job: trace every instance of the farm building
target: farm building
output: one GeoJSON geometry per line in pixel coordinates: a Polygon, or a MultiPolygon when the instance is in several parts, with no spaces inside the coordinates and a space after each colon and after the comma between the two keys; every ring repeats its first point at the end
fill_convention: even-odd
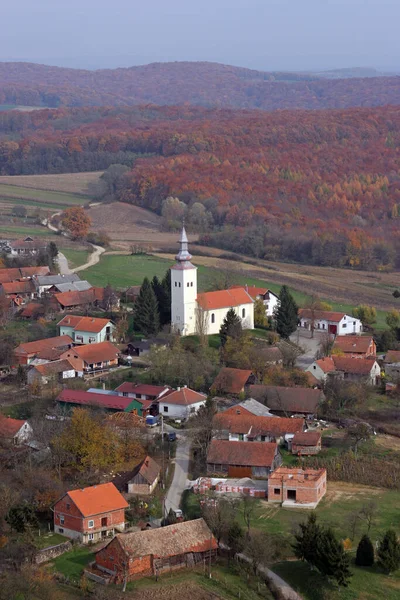
{"type": "Polygon", "coordinates": [[[82,361],[84,375],[88,374],[88,375],[107,371],[114,367],[118,366],[119,351],[117,347],[112,344],[108,341],[102,341],[104,342],[86,344],[72,348],[63,353],[60,358],[64,359],[68,359],[72,358],[76,361],[82,361]]]}
{"type": "Polygon", "coordinates": [[[341,336],[337,335],[335,339],[333,347],[333,350],[351,357],[360,358],[376,357],[376,344],[372,336],[348,335],[341,336]]]}
{"type": "Polygon", "coordinates": [[[28,365],[43,352],[47,353],[54,354],[55,358],[53,359],[59,359],[60,354],[72,346],[73,340],[68,336],[57,336],[59,337],[48,338],[25,343],[20,344],[14,351],[14,356],[17,364],[24,365],[28,365]]]}
{"type": "Polygon", "coordinates": [[[88,391],[69,389],[63,389],[56,399],[57,403],[67,409],[79,407],[87,407],[103,409],[109,412],[135,412],[141,417],[142,403],[132,398],[125,398],[116,394],[104,394],[100,389],[97,393],[88,391]]]}
{"type": "Polygon", "coordinates": [[[321,449],[321,432],[317,431],[308,431],[296,433],[290,441],[290,445],[292,453],[299,456],[306,455],[314,455],[318,454],[321,449]]]}
{"type": "Polygon", "coordinates": [[[314,310],[303,308],[298,311],[299,313],[300,327],[310,330],[317,330],[330,333],[334,335],[360,334],[362,331],[362,324],[360,320],[356,318],[341,312],[314,310]]]}
{"type": "Polygon", "coordinates": [[[14,419],[0,414],[0,441],[4,444],[9,444],[18,445],[26,443],[31,439],[33,432],[31,425],[26,420],[14,419]]]}
{"type": "Polygon", "coordinates": [[[380,380],[381,371],[378,362],[372,358],[357,358],[345,356],[339,356],[335,355],[316,360],[306,370],[312,373],[317,380],[326,381],[328,376],[334,376],[353,381],[362,381],[369,385],[377,385],[380,380]]]}
{"type": "Polygon", "coordinates": [[[256,383],[256,378],[251,370],[247,370],[224,367],[219,372],[210,389],[211,393],[216,394],[232,394],[237,395],[244,392],[248,385],[256,383]]]}
{"type": "Polygon", "coordinates": [[[83,373],[81,365],[77,361],[66,359],[62,360],[59,360],[33,365],[29,368],[27,375],[27,382],[31,385],[36,381],[43,385],[48,384],[50,380],[60,382],[77,377],[83,377],[83,373]]]}
{"type": "Polygon", "coordinates": [[[210,444],[207,459],[207,473],[237,478],[249,477],[250,478],[265,478],[281,464],[282,460],[277,444],[273,442],[252,442],[252,443],[213,439],[210,444]]]}
{"type": "Polygon", "coordinates": [[[318,411],[320,405],[324,399],[324,395],[322,391],[316,389],[301,387],[291,387],[260,385],[253,385],[248,389],[251,396],[268,407],[271,412],[279,416],[283,416],[290,417],[294,415],[303,415],[308,418],[314,418],[318,411]]]}
{"type": "Polygon", "coordinates": [[[146,456],[144,460],[138,465],[134,472],[130,481],[128,481],[127,488],[127,492],[131,494],[150,495],[154,490],[159,480],[161,472],[160,466],[150,457],[146,456]]]}
{"type": "Polygon", "coordinates": [[[314,509],[318,504],[326,492],[326,469],[320,469],[316,470],[310,469],[279,467],[275,472],[271,474],[268,480],[268,502],[281,503],[283,507],[292,508],[296,507],[314,509]]]}

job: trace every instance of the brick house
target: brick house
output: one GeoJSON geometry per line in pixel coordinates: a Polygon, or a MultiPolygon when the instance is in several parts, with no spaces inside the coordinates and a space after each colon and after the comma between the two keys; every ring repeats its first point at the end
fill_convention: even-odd
{"type": "MultiPolygon", "coordinates": [[[[217,549],[217,543],[203,518],[182,522],[160,528],[152,529],[117,535],[104,547],[97,552],[95,566],[97,575],[102,573],[115,583],[121,583],[126,580],[132,580],[155,575],[160,576],[163,572],[185,568],[190,568],[216,555],[217,549]]],[[[91,577],[91,570],[86,574],[91,577]]]]}
{"type": "Polygon", "coordinates": [[[207,473],[236,478],[241,478],[245,477],[254,478],[266,478],[282,463],[282,459],[278,449],[278,445],[274,442],[254,442],[250,443],[213,439],[210,444],[207,457],[207,473]]]}
{"type": "Polygon", "coordinates": [[[274,414],[281,416],[290,417],[294,415],[303,415],[307,418],[313,418],[317,415],[319,407],[324,399],[324,395],[321,390],[302,387],[290,387],[262,385],[253,385],[249,387],[249,392],[253,398],[263,403],[274,414]]]}
{"type": "Polygon", "coordinates": [[[237,395],[244,392],[247,386],[256,382],[256,379],[251,370],[247,370],[224,367],[219,372],[211,386],[210,391],[214,394],[232,394],[237,395]]]}
{"type": "Polygon", "coordinates": [[[348,335],[336,336],[333,347],[334,350],[338,350],[348,356],[357,358],[362,357],[360,358],[376,357],[376,344],[372,336],[348,335]]]}
{"type": "MultiPolygon", "coordinates": [[[[72,346],[73,340],[68,336],[57,336],[59,337],[48,338],[20,344],[14,351],[14,356],[17,364],[22,365],[29,365],[36,357],[44,352],[47,353],[53,353],[54,351],[65,351],[72,346]]],[[[57,356],[57,360],[61,355],[56,352],[57,356]]]]}
{"type": "Polygon", "coordinates": [[[326,469],[308,469],[280,467],[271,474],[268,481],[268,502],[281,503],[283,507],[292,508],[307,508],[314,509],[318,504],[326,492],[326,469]]]}
{"type": "Polygon", "coordinates": [[[290,441],[291,453],[300,456],[306,455],[305,456],[318,454],[321,449],[321,433],[318,431],[305,431],[307,432],[296,433],[290,441]]]}
{"type": "Polygon", "coordinates": [[[29,369],[27,375],[27,383],[30,385],[37,381],[42,385],[46,385],[51,381],[63,382],[63,381],[77,377],[83,377],[83,372],[81,369],[81,365],[76,361],[64,359],[65,360],[57,360],[40,364],[32,365],[29,369]]]}
{"type": "Polygon", "coordinates": [[[378,363],[373,357],[369,358],[356,358],[349,356],[340,356],[335,355],[316,360],[308,367],[306,371],[311,372],[315,378],[323,382],[329,377],[335,376],[346,380],[363,382],[369,385],[377,385],[380,380],[381,370],[378,363]]]}
{"type": "Polygon", "coordinates": [[[54,532],[62,534],[70,538],[78,540],[83,543],[97,542],[125,529],[125,509],[130,507],[113,483],[106,483],[86,488],[69,491],[55,503],[53,508],[54,516],[54,532]]]}
{"type": "Polygon", "coordinates": [[[82,359],[83,363],[83,371],[84,375],[87,374],[99,373],[108,370],[113,367],[118,366],[118,360],[120,352],[117,347],[112,344],[108,341],[102,341],[104,342],[86,344],[81,346],[77,346],[68,350],[60,356],[61,359],[70,359],[71,357],[76,360],[82,359]]]}

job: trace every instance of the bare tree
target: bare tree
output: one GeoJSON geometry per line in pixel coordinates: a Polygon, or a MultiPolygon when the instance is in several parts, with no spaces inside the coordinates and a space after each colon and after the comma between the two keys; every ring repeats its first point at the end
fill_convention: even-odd
{"type": "Polygon", "coordinates": [[[246,525],[247,529],[247,537],[251,536],[250,535],[250,527],[252,518],[254,514],[255,508],[255,503],[253,499],[245,495],[242,502],[242,509],[243,519],[246,525]]]}
{"type": "Polygon", "coordinates": [[[304,353],[304,349],[301,347],[289,341],[280,341],[277,345],[282,354],[283,358],[283,365],[286,367],[294,367],[295,365],[296,359],[304,353]]]}
{"type": "Polygon", "coordinates": [[[367,534],[369,534],[371,528],[376,518],[378,510],[378,506],[376,502],[371,500],[363,505],[361,509],[359,514],[361,519],[365,521],[367,525],[367,534]]]}
{"type": "Polygon", "coordinates": [[[326,357],[331,355],[332,350],[334,342],[333,335],[327,332],[324,332],[320,339],[319,348],[319,349],[316,356],[317,359],[326,357]]]}
{"type": "Polygon", "coordinates": [[[347,434],[347,438],[354,442],[354,453],[357,454],[358,446],[361,442],[366,441],[370,438],[372,431],[372,427],[367,423],[361,422],[353,425],[348,429],[347,434]]]}
{"type": "Polygon", "coordinates": [[[200,340],[200,344],[204,347],[208,345],[208,337],[207,339],[209,320],[209,312],[203,309],[202,307],[198,306],[196,310],[195,319],[196,320],[195,325],[196,332],[200,340]]]}

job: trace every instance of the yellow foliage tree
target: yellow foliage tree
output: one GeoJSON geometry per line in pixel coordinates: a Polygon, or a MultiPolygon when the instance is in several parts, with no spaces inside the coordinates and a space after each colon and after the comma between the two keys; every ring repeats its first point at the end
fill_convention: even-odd
{"type": "Polygon", "coordinates": [[[67,231],[74,239],[86,237],[87,234],[91,225],[91,220],[85,211],[82,206],[74,206],[65,210],[62,214],[62,225],[67,231]]]}
{"type": "Polygon", "coordinates": [[[258,298],[255,300],[254,307],[254,323],[256,327],[267,327],[268,325],[268,319],[266,313],[264,304],[262,300],[263,299],[258,298]]]}

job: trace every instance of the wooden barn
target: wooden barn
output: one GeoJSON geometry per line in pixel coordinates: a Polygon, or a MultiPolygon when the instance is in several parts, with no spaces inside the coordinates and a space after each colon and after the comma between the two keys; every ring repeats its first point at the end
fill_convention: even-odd
{"type": "Polygon", "coordinates": [[[159,480],[161,471],[160,467],[150,456],[146,456],[146,458],[138,465],[133,474],[132,478],[127,485],[127,492],[131,494],[150,495],[154,490],[159,480]]]}
{"type": "Polygon", "coordinates": [[[207,458],[207,473],[235,478],[241,478],[245,477],[254,478],[268,478],[269,474],[283,462],[276,442],[252,442],[220,440],[214,439],[210,445],[207,458]]]}

